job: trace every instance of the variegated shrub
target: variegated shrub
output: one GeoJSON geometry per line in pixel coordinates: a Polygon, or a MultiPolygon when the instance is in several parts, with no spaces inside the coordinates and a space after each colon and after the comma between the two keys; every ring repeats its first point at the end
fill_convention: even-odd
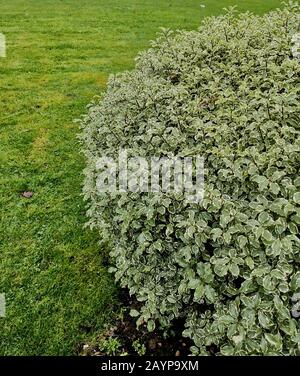
{"type": "Polygon", "coordinates": [[[103,245],[110,247],[116,280],[142,303],[139,311],[131,310],[139,325],[147,325],[150,331],[157,326],[168,328],[174,319],[180,317],[185,319],[186,327],[183,334],[193,339],[192,353],[206,354],[212,344],[220,354],[300,354],[300,322],[295,299],[300,290],[300,235],[300,179],[299,175],[300,151],[299,60],[293,57],[293,35],[299,33],[299,5],[290,2],[284,9],[274,11],[261,17],[247,13],[238,15],[232,10],[225,15],[206,19],[197,31],[174,33],[164,29],[149,50],[138,55],[135,70],[110,77],[106,94],[90,106],[88,114],[82,119],[83,137],[87,162],[84,194],[88,202],[89,225],[99,229],[103,245]],[[97,158],[104,155],[116,157],[120,148],[126,148],[132,156],[199,155],[205,157],[205,195],[202,204],[187,203],[181,193],[102,193],[97,191],[97,158]]]}

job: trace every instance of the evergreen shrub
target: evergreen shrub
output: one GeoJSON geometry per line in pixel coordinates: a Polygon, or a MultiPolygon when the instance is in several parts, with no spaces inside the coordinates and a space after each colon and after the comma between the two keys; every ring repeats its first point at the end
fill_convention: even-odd
{"type": "Polygon", "coordinates": [[[140,325],[147,325],[149,332],[157,327],[168,328],[177,317],[186,321],[183,334],[194,341],[193,354],[207,354],[212,345],[223,355],[277,354],[300,355],[299,293],[300,289],[300,178],[299,174],[300,152],[299,60],[293,54],[293,36],[299,32],[300,16],[298,3],[290,3],[261,17],[250,13],[238,14],[232,9],[224,15],[205,19],[197,31],[174,31],[163,30],[148,50],[140,54],[132,71],[110,76],[105,96],[90,105],[87,115],[82,118],[83,138],[86,160],[84,195],[88,202],[89,225],[99,229],[102,243],[110,249],[116,280],[141,302],[141,309],[130,311],[140,325]],[[97,187],[97,160],[104,155],[117,158],[120,148],[135,156],[199,155],[205,157],[205,194],[202,203],[188,203],[183,194],[171,192],[150,193],[116,192],[98,192],[97,187]]]}

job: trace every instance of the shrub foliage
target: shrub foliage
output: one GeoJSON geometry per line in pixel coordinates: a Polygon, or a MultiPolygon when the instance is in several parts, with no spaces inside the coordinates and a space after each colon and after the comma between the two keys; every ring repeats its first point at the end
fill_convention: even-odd
{"type": "Polygon", "coordinates": [[[84,195],[88,202],[89,225],[99,229],[103,243],[110,247],[116,280],[141,302],[140,311],[132,310],[138,325],[146,325],[151,332],[157,326],[168,328],[175,318],[184,318],[186,327],[183,334],[194,340],[193,354],[206,354],[209,346],[214,345],[221,354],[300,354],[300,326],[296,304],[300,286],[299,256],[300,196],[299,164],[300,160],[299,61],[292,54],[293,35],[299,31],[299,5],[290,2],[284,9],[273,11],[261,17],[248,13],[237,15],[233,9],[221,16],[205,19],[197,31],[188,32],[163,30],[149,50],[138,55],[135,70],[110,77],[106,94],[90,105],[88,113],[82,121],[86,160],[84,195]],[[199,155],[205,157],[205,195],[202,204],[187,203],[182,193],[97,193],[97,159],[104,155],[116,158],[120,148],[126,148],[132,156],[199,155]]]}

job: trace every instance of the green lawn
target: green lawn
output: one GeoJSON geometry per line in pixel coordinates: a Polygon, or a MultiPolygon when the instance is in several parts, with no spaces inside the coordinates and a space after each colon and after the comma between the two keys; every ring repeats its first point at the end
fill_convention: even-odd
{"type": "Polygon", "coordinates": [[[103,0],[0,0],[0,31],[7,37],[7,58],[0,58],[0,293],[5,293],[7,302],[7,316],[0,319],[0,355],[67,355],[76,353],[76,346],[83,341],[91,341],[113,317],[118,308],[117,291],[104,263],[105,250],[98,249],[97,234],[83,228],[85,220],[85,211],[81,196],[83,159],[80,153],[77,137],[79,127],[72,121],[86,111],[85,107],[95,95],[104,90],[109,73],[131,69],[136,52],[147,47],[160,26],[175,28],[195,29],[203,16],[221,13],[224,6],[239,4],[239,10],[250,10],[260,13],[279,6],[281,1],[268,0],[232,1],[210,0],[103,0]],[[21,191],[33,191],[33,198],[20,197],[21,191]],[[200,8],[201,3],[206,4],[206,8],[200,8]]]}

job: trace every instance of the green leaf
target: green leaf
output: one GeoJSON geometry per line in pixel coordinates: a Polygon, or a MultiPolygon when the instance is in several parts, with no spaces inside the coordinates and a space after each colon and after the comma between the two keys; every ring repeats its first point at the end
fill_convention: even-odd
{"type": "Polygon", "coordinates": [[[270,324],[270,320],[269,319],[263,312],[259,312],[258,314],[258,318],[260,325],[264,328],[269,328],[270,324]]]}
{"type": "Polygon", "coordinates": [[[207,298],[210,303],[214,303],[216,298],[216,294],[214,289],[211,286],[207,285],[205,287],[205,297],[207,298]]]}
{"type": "Polygon", "coordinates": [[[189,284],[188,285],[190,289],[195,289],[199,286],[200,282],[200,280],[195,278],[193,278],[189,280],[189,284]]]}
{"type": "Polygon", "coordinates": [[[222,230],[219,228],[215,228],[211,230],[211,233],[213,241],[216,241],[222,234],[222,230]]]}
{"type": "Polygon", "coordinates": [[[241,235],[239,237],[238,235],[238,240],[239,246],[243,249],[246,245],[248,242],[248,240],[245,236],[241,235]]]}
{"type": "Polygon", "coordinates": [[[267,243],[271,243],[273,240],[273,236],[270,231],[269,231],[265,229],[264,229],[262,233],[262,237],[267,243]]]}
{"type": "Polygon", "coordinates": [[[229,267],[229,269],[233,276],[237,277],[238,275],[239,277],[240,270],[238,265],[234,263],[232,263],[229,267]]]}
{"type": "Polygon", "coordinates": [[[258,221],[261,223],[265,223],[269,221],[270,219],[270,215],[266,212],[261,212],[258,217],[258,221]]]}
{"type": "Polygon", "coordinates": [[[244,293],[249,293],[256,290],[257,288],[257,286],[252,279],[248,278],[250,279],[246,279],[242,284],[240,288],[240,291],[244,293]]]}
{"type": "Polygon", "coordinates": [[[263,287],[268,291],[273,291],[275,287],[272,279],[269,275],[268,275],[263,278],[263,287]]]}
{"type": "Polygon", "coordinates": [[[272,243],[271,248],[273,252],[274,255],[279,255],[282,248],[282,245],[280,239],[274,239],[276,240],[272,243]]]}
{"type": "Polygon", "coordinates": [[[198,302],[203,298],[205,290],[205,288],[203,284],[199,284],[195,290],[194,297],[194,301],[198,302]]]}
{"type": "Polygon", "coordinates": [[[291,218],[291,220],[295,223],[300,225],[300,215],[293,215],[291,218]]]}
{"type": "Polygon", "coordinates": [[[292,222],[291,221],[288,225],[288,227],[289,229],[292,234],[297,234],[299,233],[297,225],[292,222]]]}
{"type": "Polygon", "coordinates": [[[277,334],[265,333],[264,336],[268,343],[273,347],[277,349],[281,348],[281,339],[279,334],[277,334]]]}
{"type": "Polygon", "coordinates": [[[268,179],[265,176],[257,175],[256,176],[255,175],[253,179],[259,186],[259,190],[262,191],[268,188],[269,183],[268,179]]]}
{"type": "Polygon", "coordinates": [[[130,312],[130,316],[135,317],[139,316],[140,314],[137,310],[133,309],[131,309],[130,312]]]}
{"type": "Polygon", "coordinates": [[[147,323],[147,328],[149,332],[150,332],[154,331],[155,327],[155,322],[153,320],[149,320],[147,323]]]}
{"type": "Polygon", "coordinates": [[[284,282],[281,282],[278,286],[279,291],[281,291],[283,293],[287,293],[289,291],[289,287],[288,283],[284,282]]]}
{"type": "Polygon", "coordinates": [[[196,229],[195,228],[194,226],[189,226],[186,231],[187,236],[189,237],[193,237],[193,233],[194,234],[196,229]]]}
{"type": "Polygon", "coordinates": [[[296,192],[293,196],[293,200],[296,204],[300,204],[300,192],[296,192]]]}
{"type": "Polygon", "coordinates": [[[244,337],[243,335],[239,334],[240,335],[233,336],[232,339],[236,346],[237,346],[243,341],[244,337]]]}
{"type": "Polygon", "coordinates": [[[276,183],[272,183],[274,182],[270,183],[270,191],[275,195],[276,195],[280,192],[280,188],[278,184],[276,183]]]}
{"type": "Polygon", "coordinates": [[[167,301],[170,303],[171,303],[175,304],[177,301],[177,300],[173,295],[172,297],[171,295],[167,297],[167,301]]]}
{"type": "Polygon", "coordinates": [[[220,277],[221,277],[225,276],[228,272],[228,265],[223,263],[218,263],[214,265],[214,272],[220,277]]]}
{"type": "Polygon", "coordinates": [[[227,356],[234,355],[234,349],[233,347],[229,345],[224,345],[226,346],[221,347],[220,351],[222,355],[223,355],[227,356]]]}
{"type": "Polygon", "coordinates": [[[245,260],[246,265],[252,270],[253,268],[254,270],[254,263],[253,259],[249,256],[247,256],[245,260]]]}

